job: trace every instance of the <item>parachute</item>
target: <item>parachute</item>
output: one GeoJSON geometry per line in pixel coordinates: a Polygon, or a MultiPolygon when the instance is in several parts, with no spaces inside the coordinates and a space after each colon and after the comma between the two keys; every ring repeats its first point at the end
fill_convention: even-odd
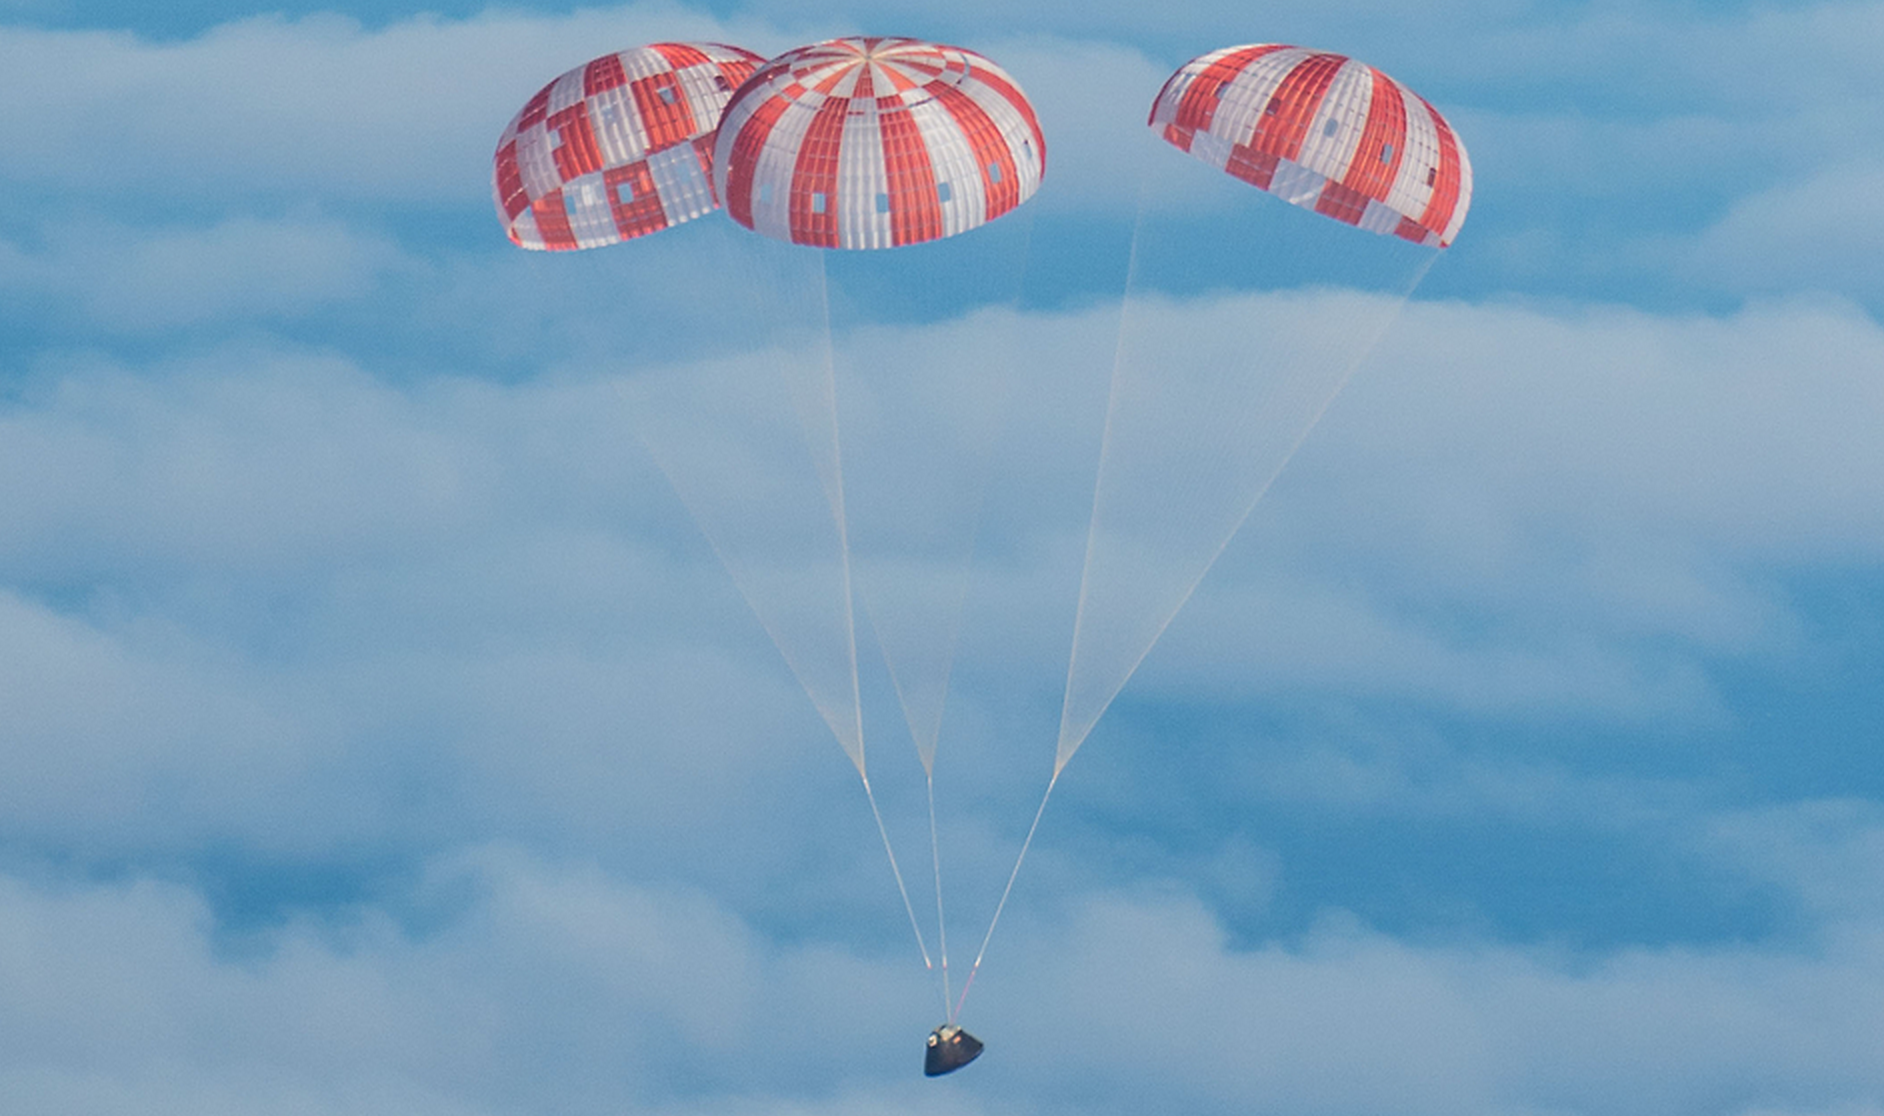
{"type": "Polygon", "coordinates": [[[1447,121],[1420,96],[1375,68],[1341,55],[1278,44],[1255,44],[1212,51],[1185,64],[1169,78],[1153,104],[1148,122],[1168,143],[1210,165],[1293,204],[1367,230],[1438,247],[1448,246],[1464,222],[1473,187],[1470,161],[1447,121]]]}
{"type": "Polygon", "coordinates": [[[508,237],[518,246],[541,250],[572,250],[618,243],[686,222],[716,209],[710,178],[713,139],[720,115],[735,89],[765,60],[741,48],[712,43],[657,43],[595,58],[548,83],[525,104],[503,132],[493,159],[493,194],[508,237]]]}
{"type": "Polygon", "coordinates": [[[972,51],[911,38],[840,38],[794,50],[771,60],[727,106],[715,148],[714,185],[734,221],[771,238],[817,247],[859,249],[898,247],[954,236],[998,219],[1033,195],[1045,172],[1045,144],[1034,110],[1014,80],[992,61],[972,51]]]}

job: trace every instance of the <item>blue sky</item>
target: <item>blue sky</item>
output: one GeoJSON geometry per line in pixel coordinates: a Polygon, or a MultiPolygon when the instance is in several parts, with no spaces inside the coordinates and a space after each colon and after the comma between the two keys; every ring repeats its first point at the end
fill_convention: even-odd
{"type": "MultiPolygon", "coordinates": [[[[1884,289],[1882,4],[1199,4],[1177,13],[1134,4],[285,5],[0,0],[0,676],[0,1093],[29,1111],[111,1114],[908,1113],[1596,1113],[1872,1116],[1884,1111],[1884,696],[1884,289]],[[1466,227],[1066,771],[967,1012],[990,1052],[966,1073],[923,1082],[916,1048],[937,1014],[853,770],[635,431],[635,384],[732,368],[721,303],[788,309],[707,235],[556,258],[511,249],[491,213],[487,160],[505,121],[544,80],[602,51],[665,38],[718,38],[764,52],[863,30],[953,39],[998,59],[1035,98],[1050,144],[1019,313],[866,322],[857,342],[944,355],[1000,343],[1017,376],[970,583],[938,771],[954,942],[978,937],[1049,770],[1127,255],[1146,160],[1143,111],[1168,71],[1201,51],[1244,41],[1296,41],[1366,57],[1427,95],[1471,146],[1478,187],[1466,227]]],[[[867,634],[862,677],[883,811],[906,861],[923,863],[921,781],[867,634]]],[[[1254,290],[1178,288],[1156,302],[1154,322],[1230,337],[1266,304],[1254,290]]]]}

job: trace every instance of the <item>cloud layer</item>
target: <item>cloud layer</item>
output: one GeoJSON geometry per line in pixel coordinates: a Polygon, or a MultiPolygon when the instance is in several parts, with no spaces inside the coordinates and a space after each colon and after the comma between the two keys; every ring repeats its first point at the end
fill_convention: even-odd
{"type": "MultiPolygon", "coordinates": [[[[137,34],[29,2],[0,29],[0,359],[0,1002],[0,1093],[38,1112],[758,1113],[1421,1112],[1876,1116],[1884,929],[1877,761],[1884,337],[1876,312],[1874,3],[1634,12],[1462,3],[1400,16],[1361,3],[1277,13],[1100,6],[691,10],[681,6],[259,16],[137,34]],[[961,475],[999,409],[959,640],[936,768],[956,988],[1049,773],[1143,165],[1142,105],[1171,66],[1199,50],[1253,36],[1343,45],[1415,83],[1469,135],[1483,186],[1471,223],[1143,666],[1057,790],[968,1014],[991,1052],[946,1083],[915,1081],[916,1045],[938,1016],[852,768],[700,530],[715,513],[775,575],[775,601],[802,609],[824,491],[811,460],[763,459],[755,427],[795,445],[797,421],[753,391],[757,341],[821,356],[799,325],[835,306],[841,410],[861,584],[886,567],[918,601],[946,597],[963,571],[920,547],[950,515],[893,498],[891,480],[961,475]],[[1027,216],[1025,297],[1013,304],[754,247],[705,222],[612,254],[514,253],[488,217],[488,152],[499,127],[541,81],[622,38],[723,38],[762,50],[890,21],[985,48],[1027,84],[1049,129],[1054,170],[1027,216]],[[661,420],[720,486],[712,502],[680,497],[638,437],[653,384],[719,404],[661,420]],[[912,466],[911,413],[944,427],[935,465],[912,466]]],[[[1160,336],[1237,338],[1213,351],[1254,377],[1270,370],[1252,323],[1281,308],[1309,328],[1344,329],[1344,297],[1185,280],[1141,285],[1140,324],[1160,336]]],[[[925,786],[867,622],[858,673],[872,782],[928,926],[925,786]]],[[[1223,228],[1201,219],[1172,248],[1207,258],[1223,228]]]]}

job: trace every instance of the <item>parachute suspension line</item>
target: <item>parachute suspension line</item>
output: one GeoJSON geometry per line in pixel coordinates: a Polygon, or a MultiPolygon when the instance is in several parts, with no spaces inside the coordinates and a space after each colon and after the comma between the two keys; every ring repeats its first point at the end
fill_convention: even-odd
{"type": "MultiPolygon", "coordinates": [[[[851,553],[843,492],[841,442],[836,403],[834,351],[830,325],[828,272],[819,254],[819,297],[825,319],[823,373],[819,386],[821,406],[810,412],[828,424],[831,452],[829,470],[820,470],[840,541],[842,567],[844,626],[849,638],[850,682],[855,705],[857,752],[853,757],[902,902],[927,970],[935,968],[908,893],[907,887],[871,786],[863,758],[861,696],[856,646],[851,553]]],[[[801,413],[808,425],[811,414],[801,413]]]]}
{"type": "MultiPolygon", "coordinates": [[[[802,669],[799,657],[793,653],[793,646],[771,613],[764,607],[745,574],[746,567],[722,539],[675,465],[661,448],[642,431],[637,430],[637,437],[693,519],[715,556],[727,571],[736,589],[785,661],[793,676],[848,755],[852,755],[862,774],[861,759],[852,754],[851,738],[861,750],[861,705],[858,687],[853,634],[850,666],[853,701],[852,710],[833,709],[823,698],[802,669]]],[[[632,405],[635,401],[618,379],[615,383],[618,394],[632,405]]],[[[846,557],[843,581],[846,597],[849,591],[848,561],[846,557]]]]}
{"type": "MultiPolygon", "coordinates": [[[[851,694],[853,699],[857,753],[854,757],[874,813],[876,806],[865,769],[861,695],[854,610],[853,566],[844,496],[841,440],[836,398],[835,361],[830,325],[828,272],[821,252],[819,258],[819,299],[825,323],[823,342],[820,416],[828,425],[831,459],[828,474],[821,470],[840,545],[842,589],[843,629],[847,637],[851,694]]],[[[903,883],[892,851],[890,857],[900,891],[903,883]]],[[[884,838],[887,852],[889,845],[886,832],[884,838]]]]}
{"type": "MultiPolygon", "coordinates": [[[[1183,609],[1274,482],[1273,476],[1248,496],[1229,529],[1223,535],[1195,575],[1183,589],[1176,602],[1129,664],[1124,676],[1129,680],[1183,609]]],[[[1378,328],[1349,366],[1341,371],[1326,399],[1315,410],[1309,424],[1291,444],[1282,459],[1285,464],[1295,455],[1394,319],[1410,294],[1410,290],[1378,328]]],[[[1063,765],[1079,746],[1122,689],[1122,684],[1093,712],[1090,721],[1075,732],[1069,732],[1064,720],[1072,699],[1072,665],[1070,661],[1068,689],[1063,712],[1059,764],[1063,765]]],[[[1420,271],[1421,278],[1431,265],[1430,260],[1420,271]]],[[[1078,620],[1076,616],[1075,656],[1077,652],[1078,620]]],[[[1080,615],[1083,616],[1085,600],[1082,593],[1080,615]]],[[[1092,560],[1089,546],[1088,563],[1092,560]]]]}
{"type": "Polygon", "coordinates": [[[1114,442],[1113,429],[1119,409],[1121,384],[1120,370],[1123,365],[1128,333],[1125,318],[1131,311],[1131,293],[1139,267],[1139,249],[1152,187],[1150,174],[1142,177],[1139,201],[1129,253],[1125,292],[1121,299],[1120,320],[1115,347],[1113,374],[1109,384],[1107,412],[1102,431],[1101,458],[1095,477],[1095,486],[1086,542],[1061,719],[1053,779],[1057,777],[1092,727],[1090,723],[1074,733],[1068,731],[1083,626],[1089,597],[1088,592],[1096,547],[1104,480],[1107,475],[1105,459],[1114,442]]]}
{"type": "Polygon", "coordinates": [[[1440,257],[1441,252],[1435,251],[1430,254],[1426,261],[1412,276],[1409,282],[1400,295],[1400,306],[1396,307],[1395,314],[1382,325],[1370,343],[1369,350],[1376,344],[1402,308],[1421,284],[1428,273],[1440,257]]]}
{"type": "Polygon", "coordinates": [[[954,1017],[948,1014],[952,1000],[952,990],[950,980],[946,929],[936,816],[933,771],[927,774],[927,793],[932,855],[932,861],[938,929],[938,948],[945,1015],[952,1022],[954,1017]]]}
{"type": "MultiPolygon", "coordinates": [[[[1140,249],[1148,207],[1150,180],[1148,175],[1133,235],[1126,294],[1121,307],[1120,327],[1083,570],[1055,770],[1064,766],[1182,610],[1280,474],[1379,343],[1441,254],[1432,250],[1400,290],[1387,289],[1393,299],[1391,310],[1377,317],[1372,328],[1344,363],[1336,367],[1304,424],[1277,461],[1274,472],[1246,494],[1203,561],[1131,659],[1113,692],[1074,723],[1075,686],[1092,574],[1110,466],[1115,447],[1114,430],[1125,380],[1132,374],[1126,348],[1140,267],[1140,249]]],[[[1265,404],[1250,409],[1259,415],[1271,400],[1293,398],[1319,378],[1313,366],[1292,367],[1264,395],[1265,404]]],[[[1200,413],[1220,413],[1234,409],[1234,401],[1224,395],[1228,385],[1219,380],[1214,391],[1195,407],[1200,413]]],[[[1191,460],[1219,455],[1223,449],[1208,441],[1192,445],[1187,456],[1191,460]]]]}
{"type": "MultiPolygon", "coordinates": [[[[932,783],[934,761],[943,709],[952,676],[961,630],[962,608],[968,592],[969,575],[979,543],[987,496],[992,480],[992,458],[1010,413],[1012,369],[1004,369],[994,389],[998,394],[977,411],[989,417],[970,437],[968,488],[974,493],[959,554],[950,564],[955,583],[946,622],[942,624],[939,687],[941,697],[930,718],[919,715],[911,694],[910,672],[890,653],[880,609],[866,580],[863,593],[864,609],[883,655],[887,671],[925,771],[932,783]]],[[[1017,260],[1012,269],[1012,293],[1004,300],[989,305],[1002,306],[1017,317],[1020,312],[1034,229],[1034,210],[1026,208],[1005,218],[1019,230],[1017,260]]]]}
{"type": "Polygon", "coordinates": [[[1056,764],[1056,769],[1047,786],[997,905],[960,995],[948,1017],[950,1024],[954,1024],[959,1018],[974,979],[985,956],[990,941],[1013,888],[1019,872],[1036,833],[1048,801],[1063,768],[1056,764]]]}
{"type": "Polygon", "coordinates": [[[866,776],[861,779],[901,897],[926,968],[932,970],[935,966],[927,947],[901,872],[878,807],[871,784],[866,776]]]}

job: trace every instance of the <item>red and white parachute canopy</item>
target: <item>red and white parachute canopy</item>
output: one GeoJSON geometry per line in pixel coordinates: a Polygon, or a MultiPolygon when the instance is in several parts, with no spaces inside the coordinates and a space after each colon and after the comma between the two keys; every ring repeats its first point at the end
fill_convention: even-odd
{"type": "Polygon", "coordinates": [[[909,38],[843,38],[796,49],[768,62],[736,95],[724,114],[714,152],[714,186],[733,220],[771,238],[820,247],[870,249],[920,243],[965,232],[1002,216],[1033,195],[1045,172],[1045,144],[1034,110],[1016,82],[993,62],[973,51],[909,38]]]}
{"type": "Polygon", "coordinates": [[[658,43],[600,57],[557,78],[535,94],[506,128],[494,156],[493,189],[498,212],[512,241],[526,248],[558,250],[597,247],[645,235],[697,217],[717,208],[710,182],[713,134],[727,101],[765,59],[741,48],[711,43],[658,43]]]}
{"type": "Polygon", "coordinates": [[[1443,248],[1451,243],[1466,217],[1473,178],[1467,152],[1446,120],[1421,97],[1381,71],[1340,55],[1272,43],[1225,48],[1196,58],[1171,75],[1153,105],[1148,123],[1181,150],[1295,204],[1368,230],[1443,248]]]}

